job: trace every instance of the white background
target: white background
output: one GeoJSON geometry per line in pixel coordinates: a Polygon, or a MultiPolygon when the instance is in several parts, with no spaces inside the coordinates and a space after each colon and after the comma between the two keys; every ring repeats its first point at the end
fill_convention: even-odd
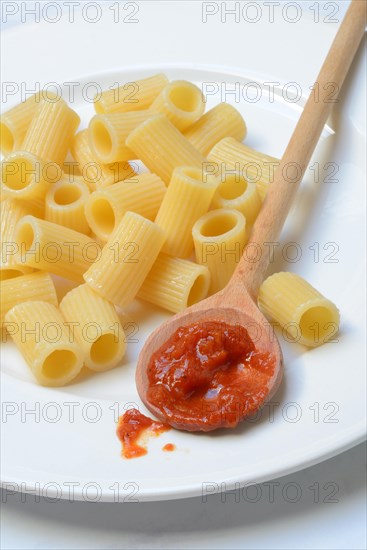
{"type": "MultiPolygon", "coordinates": [[[[1,525],[1,549],[65,548],[199,548],[300,549],[308,548],[337,549],[361,549],[366,547],[366,496],[365,485],[366,445],[359,446],[319,465],[274,481],[274,499],[271,498],[269,485],[261,485],[256,489],[245,494],[241,493],[210,496],[205,503],[202,498],[166,502],[127,504],[107,504],[38,500],[31,496],[2,494],[1,525]],[[332,490],[335,502],[326,502],[332,490]],[[291,502],[297,490],[299,498],[296,502],[291,502]]],[[[18,24],[20,18],[17,14],[7,22],[6,27],[13,27],[18,24]]],[[[340,2],[341,13],[345,11],[349,2],[340,2]]]]}

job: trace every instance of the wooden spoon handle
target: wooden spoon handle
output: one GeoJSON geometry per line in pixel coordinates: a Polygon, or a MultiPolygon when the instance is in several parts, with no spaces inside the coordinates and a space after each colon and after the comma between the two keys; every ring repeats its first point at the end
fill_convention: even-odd
{"type": "Polygon", "coordinates": [[[330,102],[330,83],[339,92],[364,33],[366,22],[366,0],[353,0],[344,18],[317,78],[319,94],[311,93],[279,165],[275,172],[274,180],[270,187],[262,208],[255,223],[243,256],[229,284],[241,282],[245,285],[250,295],[255,299],[269,263],[269,243],[276,241],[280,233],[294,199],[296,193],[336,98],[333,93],[333,102],[330,102]]]}

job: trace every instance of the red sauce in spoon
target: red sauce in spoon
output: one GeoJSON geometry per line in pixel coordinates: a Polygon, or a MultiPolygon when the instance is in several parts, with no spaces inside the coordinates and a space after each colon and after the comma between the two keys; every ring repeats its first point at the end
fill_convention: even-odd
{"type": "Polygon", "coordinates": [[[269,392],[269,383],[274,373],[275,365],[274,358],[268,353],[260,353],[244,327],[231,325],[218,321],[212,322],[197,323],[181,327],[151,356],[147,371],[148,382],[147,402],[155,408],[159,417],[173,427],[190,431],[208,431],[220,428],[233,428],[246,417],[256,412],[265,400],[269,392]]]}

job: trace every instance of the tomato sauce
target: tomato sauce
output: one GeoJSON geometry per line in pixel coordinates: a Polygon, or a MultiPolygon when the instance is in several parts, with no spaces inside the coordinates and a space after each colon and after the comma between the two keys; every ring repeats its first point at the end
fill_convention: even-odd
{"type": "Polygon", "coordinates": [[[257,411],[268,395],[268,387],[275,370],[275,359],[268,353],[259,353],[245,328],[239,325],[234,326],[221,322],[214,321],[193,324],[181,327],[151,356],[147,371],[148,382],[147,395],[147,402],[155,408],[159,417],[173,427],[190,431],[208,431],[220,428],[234,428],[241,420],[257,411]]]}
{"type": "Polygon", "coordinates": [[[170,430],[170,426],[164,424],[156,421],[144,415],[136,409],[128,409],[119,419],[116,433],[122,444],[122,455],[127,459],[140,457],[147,454],[147,449],[140,444],[139,441],[146,432],[147,434],[157,436],[164,432],[170,430]]]}
{"type": "Polygon", "coordinates": [[[171,443],[167,443],[162,449],[163,451],[168,452],[173,452],[176,448],[176,446],[175,445],[171,443]]]}

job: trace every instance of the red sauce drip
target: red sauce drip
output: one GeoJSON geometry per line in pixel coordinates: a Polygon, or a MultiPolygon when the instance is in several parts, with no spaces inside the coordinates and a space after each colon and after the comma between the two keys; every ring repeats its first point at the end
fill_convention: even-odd
{"type": "Polygon", "coordinates": [[[147,454],[147,449],[144,447],[138,444],[138,442],[142,435],[146,432],[152,435],[157,436],[164,432],[169,430],[171,427],[156,421],[144,415],[137,410],[132,408],[127,410],[119,419],[116,433],[122,444],[122,455],[127,459],[140,457],[147,454]]]}
{"type": "Polygon", "coordinates": [[[234,326],[221,322],[206,322],[181,327],[152,355],[147,372],[148,381],[147,402],[153,406],[159,417],[175,428],[193,431],[208,431],[220,428],[233,428],[246,417],[256,412],[266,399],[269,383],[274,373],[275,363],[274,359],[270,354],[257,351],[245,328],[241,326],[234,326]]]}
{"type": "Polygon", "coordinates": [[[164,451],[169,452],[173,452],[176,448],[176,446],[175,445],[171,443],[167,443],[162,449],[164,451]]]}

